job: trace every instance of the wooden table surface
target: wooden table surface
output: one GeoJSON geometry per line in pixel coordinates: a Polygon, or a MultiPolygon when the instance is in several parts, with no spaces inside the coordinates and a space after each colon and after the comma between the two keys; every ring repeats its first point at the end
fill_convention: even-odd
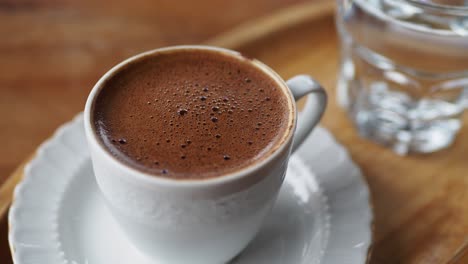
{"type": "MultiPolygon", "coordinates": [[[[0,38],[0,130],[3,146],[0,150],[0,182],[46,138],[60,124],[70,119],[82,109],[87,94],[96,80],[110,67],[124,58],[141,51],[165,45],[201,42],[233,26],[264,14],[275,12],[300,1],[249,0],[247,5],[240,1],[225,1],[205,0],[190,4],[177,1],[146,1],[135,0],[130,3],[115,1],[110,7],[88,1],[0,1],[0,34],[6,37],[0,38]]],[[[362,169],[370,186],[375,216],[373,253],[369,263],[468,263],[468,127],[464,126],[453,147],[431,155],[398,156],[386,149],[360,138],[347,117],[334,101],[338,53],[337,40],[332,17],[329,12],[313,20],[302,19],[309,13],[318,16],[312,5],[323,6],[308,0],[309,4],[294,9],[295,14],[274,16],[275,19],[260,20],[264,28],[257,31],[255,22],[245,24],[239,30],[211,39],[210,43],[237,49],[266,62],[286,78],[301,72],[312,74],[326,86],[331,100],[322,124],[332,132],[340,142],[348,148],[352,157],[362,169]],[[274,31],[268,30],[285,22],[289,20],[290,26],[274,31]]],[[[6,236],[0,237],[0,263],[7,263],[6,236]]],[[[0,222],[0,234],[6,234],[6,221],[4,217],[0,222]]]]}

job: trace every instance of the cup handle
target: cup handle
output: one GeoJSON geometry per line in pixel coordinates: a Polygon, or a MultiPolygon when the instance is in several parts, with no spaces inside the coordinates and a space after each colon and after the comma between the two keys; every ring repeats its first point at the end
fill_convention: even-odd
{"type": "Polygon", "coordinates": [[[295,152],[304,141],[320,120],[323,114],[327,104],[327,95],[323,87],[311,77],[307,75],[299,75],[290,79],[286,82],[293,95],[295,102],[307,95],[307,100],[304,108],[298,115],[297,127],[294,135],[294,139],[292,148],[292,152],[295,152]]]}

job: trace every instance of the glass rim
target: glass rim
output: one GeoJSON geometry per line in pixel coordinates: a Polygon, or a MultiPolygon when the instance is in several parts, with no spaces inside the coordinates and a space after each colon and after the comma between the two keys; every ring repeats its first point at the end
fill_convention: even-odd
{"type": "Polygon", "coordinates": [[[433,1],[425,2],[427,1],[415,0],[405,0],[405,1],[422,8],[431,9],[431,10],[445,12],[450,13],[456,15],[464,16],[468,16],[468,5],[451,5],[447,4],[435,3],[433,1]]]}

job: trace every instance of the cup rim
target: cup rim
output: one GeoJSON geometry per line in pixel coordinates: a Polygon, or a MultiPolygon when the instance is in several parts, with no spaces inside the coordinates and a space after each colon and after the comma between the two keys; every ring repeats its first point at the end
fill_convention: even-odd
{"type": "Polygon", "coordinates": [[[239,52],[219,47],[204,45],[178,45],[154,49],[132,56],[114,66],[101,77],[94,86],[89,94],[85,105],[84,116],[84,121],[85,131],[88,143],[96,146],[101,156],[112,163],[127,175],[134,177],[149,184],[153,184],[182,187],[207,186],[238,180],[260,169],[269,164],[285,151],[291,144],[297,121],[297,107],[292,93],[283,79],[278,74],[265,64],[256,59],[247,57],[239,52]],[[107,151],[98,138],[96,131],[92,123],[92,116],[95,100],[105,85],[106,81],[111,78],[127,65],[149,56],[155,56],[161,53],[168,53],[183,50],[197,50],[218,52],[237,59],[247,60],[251,65],[262,71],[269,76],[279,85],[287,98],[288,104],[290,110],[287,130],[280,140],[277,146],[266,154],[261,160],[232,172],[205,179],[175,179],[161,176],[143,171],[124,163],[107,151]]]}

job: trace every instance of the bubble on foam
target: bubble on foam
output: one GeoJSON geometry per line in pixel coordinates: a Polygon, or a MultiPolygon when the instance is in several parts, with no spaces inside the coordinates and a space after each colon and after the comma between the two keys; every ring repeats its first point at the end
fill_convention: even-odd
{"type": "Polygon", "coordinates": [[[188,113],[188,110],[186,109],[180,109],[176,112],[181,116],[183,116],[188,113]]]}
{"type": "Polygon", "coordinates": [[[211,117],[211,121],[216,123],[217,121],[218,123],[218,118],[214,117],[211,117]]]}

